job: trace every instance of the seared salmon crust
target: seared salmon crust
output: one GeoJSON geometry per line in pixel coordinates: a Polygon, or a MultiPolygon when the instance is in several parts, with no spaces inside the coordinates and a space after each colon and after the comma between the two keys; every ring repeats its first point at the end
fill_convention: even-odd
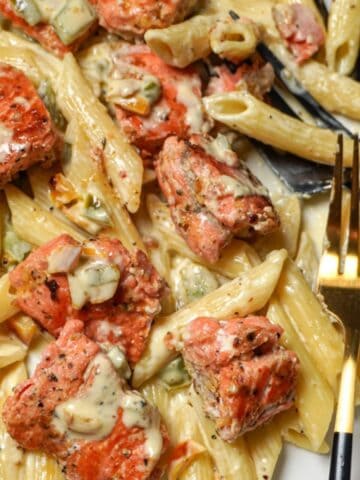
{"type": "MultiPolygon", "coordinates": [[[[3,418],[9,433],[21,446],[30,450],[39,449],[56,457],[60,464],[68,480],[147,480],[155,466],[154,460],[148,455],[146,430],[137,424],[130,427],[126,425],[124,410],[120,407],[115,412],[117,418],[113,420],[114,426],[109,435],[99,439],[77,438],[68,431],[60,432],[56,427],[56,408],[71,398],[86,398],[87,393],[97,376],[102,374],[96,362],[98,354],[105,363],[110,361],[105,354],[101,354],[98,346],[83,333],[83,325],[81,321],[71,320],[65,326],[59,338],[48,346],[32,377],[16,387],[14,394],[7,399],[3,411],[3,418]],[[90,367],[90,374],[86,373],[90,367]]],[[[162,444],[160,455],[164,452],[168,444],[168,438],[164,425],[159,422],[158,429],[162,444]]],[[[137,392],[136,399],[142,403],[142,407],[148,415],[158,415],[157,410],[146,402],[137,392]]],[[[118,377],[120,392],[114,403],[130,392],[124,380],[118,377]]],[[[70,430],[76,434],[76,425],[71,427],[73,419],[69,418],[70,430]]],[[[104,388],[115,389],[115,385],[105,385],[104,388]]],[[[105,405],[106,395],[104,392],[104,409],[112,406],[105,405]]]]}
{"type": "Polygon", "coordinates": [[[69,318],[76,318],[85,322],[85,332],[91,338],[101,343],[117,344],[125,350],[128,360],[132,363],[136,363],[144,350],[154,316],[160,311],[160,300],[165,290],[165,284],[143,252],[138,250],[133,254],[129,253],[118,240],[102,237],[87,244],[113,263],[118,266],[121,273],[119,284],[113,298],[100,304],[87,304],[80,310],[75,309],[72,304],[68,280],[66,273],[48,274],[48,259],[53,251],[67,245],[77,246],[80,244],[65,233],[34,251],[10,273],[10,282],[17,296],[17,303],[22,310],[37,321],[53,335],[58,336],[69,318]]]}
{"type": "Polygon", "coordinates": [[[175,137],[170,137],[166,140],[156,162],[156,173],[162,191],[169,205],[172,218],[178,231],[183,237],[193,251],[207,261],[213,263],[218,260],[222,249],[231,239],[233,235],[247,237],[255,233],[266,234],[278,228],[279,220],[266,191],[259,182],[250,172],[244,164],[239,163],[237,167],[233,167],[221,162],[202,148],[200,136],[192,136],[189,141],[179,139],[175,137]],[[261,190],[261,194],[256,193],[261,190]]]}
{"type": "Polygon", "coordinates": [[[49,113],[33,85],[24,73],[9,65],[0,63],[0,128],[1,132],[0,151],[0,187],[12,180],[18,172],[25,170],[34,164],[40,162],[48,162],[54,158],[54,148],[59,140],[49,113]]]}
{"type": "Polygon", "coordinates": [[[201,395],[206,414],[214,420],[219,434],[225,441],[233,441],[240,435],[261,425],[280,412],[291,408],[294,404],[297,375],[299,363],[296,353],[279,346],[279,339],[282,333],[281,327],[272,324],[264,317],[251,316],[244,318],[235,316],[222,322],[211,318],[200,317],[191,322],[183,336],[184,342],[182,353],[187,367],[193,378],[196,391],[201,395]]]}

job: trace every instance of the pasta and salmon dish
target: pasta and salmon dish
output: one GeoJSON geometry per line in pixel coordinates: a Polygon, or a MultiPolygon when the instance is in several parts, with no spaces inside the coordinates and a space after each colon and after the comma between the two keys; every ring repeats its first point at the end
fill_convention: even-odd
{"type": "Polygon", "coordinates": [[[352,167],[352,134],[360,130],[360,0],[336,0],[324,15],[322,3],[311,0],[0,0],[0,480],[277,480],[276,465],[286,442],[320,455],[329,452],[328,435],[336,405],[344,347],[343,331],[315,290],[339,130],[343,129],[344,167],[352,167]],[[309,175],[303,182],[299,164],[309,175]]]}

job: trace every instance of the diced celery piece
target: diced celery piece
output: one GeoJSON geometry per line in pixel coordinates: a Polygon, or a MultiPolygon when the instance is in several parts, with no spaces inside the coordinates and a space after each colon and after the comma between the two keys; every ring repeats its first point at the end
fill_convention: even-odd
{"type": "Polygon", "coordinates": [[[56,125],[61,131],[65,130],[66,124],[66,120],[57,106],[55,93],[52,88],[48,80],[43,80],[40,84],[38,88],[38,93],[48,110],[52,119],[56,125]]]}
{"type": "Polygon", "coordinates": [[[191,380],[184,363],[183,358],[179,356],[167,365],[159,372],[159,376],[161,381],[165,383],[167,387],[172,388],[179,388],[189,384],[191,380]]]}
{"type": "Polygon", "coordinates": [[[51,23],[55,29],[57,34],[65,45],[69,45],[85,32],[95,19],[95,15],[92,9],[85,0],[69,0],[62,10],[60,10],[51,23]]]}
{"type": "Polygon", "coordinates": [[[13,0],[14,7],[16,11],[20,16],[24,18],[29,25],[35,25],[39,23],[43,20],[41,13],[38,8],[36,4],[33,0],[13,0]]]}

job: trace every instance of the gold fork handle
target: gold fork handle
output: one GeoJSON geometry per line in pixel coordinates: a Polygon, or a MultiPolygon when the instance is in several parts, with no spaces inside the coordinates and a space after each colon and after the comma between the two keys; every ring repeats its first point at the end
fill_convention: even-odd
{"type": "Polygon", "coordinates": [[[352,442],[355,406],[355,389],[357,366],[357,360],[359,348],[359,341],[360,335],[358,330],[347,329],[345,335],[345,350],[336,415],[335,427],[331,457],[331,462],[329,480],[350,480],[351,470],[352,442]]]}

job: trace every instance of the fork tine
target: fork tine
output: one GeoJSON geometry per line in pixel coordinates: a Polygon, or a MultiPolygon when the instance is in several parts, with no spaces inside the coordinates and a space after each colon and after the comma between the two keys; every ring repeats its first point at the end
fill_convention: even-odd
{"type": "Polygon", "coordinates": [[[347,255],[352,265],[351,267],[352,271],[345,273],[357,276],[360,272],[360,265],[358,258],[360,252],[359,235],[359,150],[358,135],[356,135],[354,139],[353,161],[352,172],[351,208],[350,214],[349,237],[347,255]]]}
{"type": "Polygon", "coordinates": [[[334,253],[338,260],[337,270],[340,274],[342,269],[341,254],[341,244],[340,239],[341,235],[341,223],[342,201],[343,166],[343,135],[339,133],[337,142],[338,146],[335,162],[333,182],[327,227],[327,237],[328,245],[327,249],[329,253],[334,253]]]}

